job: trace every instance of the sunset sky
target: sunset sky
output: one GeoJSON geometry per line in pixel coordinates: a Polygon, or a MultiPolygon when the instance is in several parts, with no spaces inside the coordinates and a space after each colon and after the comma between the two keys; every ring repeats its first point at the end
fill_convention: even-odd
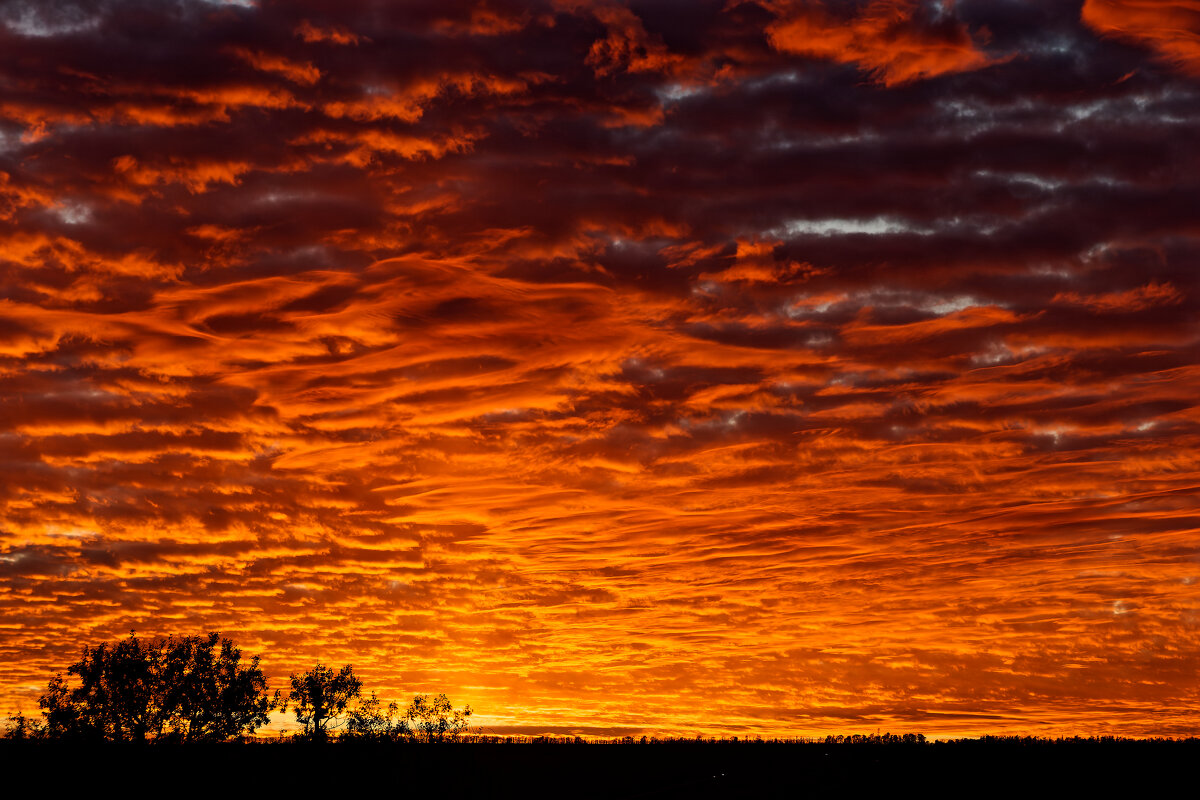
{"type": "Polygon", "coordinates": [[[488,0],[4,0],[0,5],[0,713],[34,712],[47,680],[89,644],[127,636],[223,632],[262,661],[274,688],[317,661],[353,666],[384,699],[444,691],[490,732],[816,735],[867,732],[1191,735],[1200,726],[1200,0],[488,0]]]}

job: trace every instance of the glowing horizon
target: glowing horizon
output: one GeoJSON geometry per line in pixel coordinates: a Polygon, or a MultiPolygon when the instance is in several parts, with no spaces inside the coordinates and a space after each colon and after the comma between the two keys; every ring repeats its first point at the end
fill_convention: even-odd
{"type": "Polygon", "coordinates": [[[436,2],[144,0],[17,2],[0,9],[0,688],[0,713],[32,712],[48,678],[86,645],[126,636],[222,632],[262,662],[274,688],[315,662],[350,664],[382,699],[443,691],[494,732],[796,736],[867,732],[1191,735],[1200,706],[1200,332],[1196,279],[1200,253],[1200,3],[1114,0],[1051,4],[866,0],[436,2]]]}

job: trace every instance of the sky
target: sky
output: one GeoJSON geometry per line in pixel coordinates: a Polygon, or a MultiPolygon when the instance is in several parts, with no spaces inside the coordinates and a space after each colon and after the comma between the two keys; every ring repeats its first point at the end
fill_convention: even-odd
{"type": "Polygon", "coordinates": [[[88,645],[124,637],[222,632],[262,661],[274,687],[313,663],[348,664],[384,699],[444,691],[488,732],[799,736],[869,732],[1193,735],[1200,722],[1200,0],[535,0],[531,2],[436,0],[6,0],[0,4],[0,712],[33,711],[48,679],[88,645]]]}

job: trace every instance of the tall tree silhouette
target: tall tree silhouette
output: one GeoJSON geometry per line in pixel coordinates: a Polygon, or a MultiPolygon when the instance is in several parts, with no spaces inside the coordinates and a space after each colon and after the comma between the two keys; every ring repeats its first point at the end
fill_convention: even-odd
{"type": "Polygon", "coordinates": [[[341,725],[345,720],[342,716],[351,702],[361,696],[362,682],[354,675],[351,665],[346,665],[336,674],[329,668],[320,663],[306,672],[289,675],[292,690],[287,701],[293,704],[297,721],[304,726],[305,735],[316,741],[326,741],[330,730],[341,725]]]}
{"type": "Polygon", "coordinates": [[[166,687],[166,705],[173,710],[169,729],[185,741],[221,741],[254,729],[268,721],[270,711],[279,705],[279,693],[268,698],[265,678],[259,666],[259,657],[254,655],[248,667],[241,667],[241,651],[229,640],[210,633],[207,637],[185,637],[171,640],[161,674],[166,687]]]}

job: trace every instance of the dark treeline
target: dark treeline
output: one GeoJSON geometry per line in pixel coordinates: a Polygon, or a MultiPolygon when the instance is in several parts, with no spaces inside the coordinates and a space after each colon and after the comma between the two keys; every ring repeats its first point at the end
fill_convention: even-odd
{"type": "Polygon", "coordinates": [[[374,692],[364,695],[362,683],[349,664],[336,671],[320,663],[306,671],[289,675],[289,692],[271,691],[257,655],[245,660],[240,649],[219,634],[141,638],[132,633],[126,640],[85,647],[78,660],[51,678],[40,700],[41,720],[21,713],[10,717],[3,736],[9,740],[136,742],[207,743],[251,739],[275,711],[292,711],[302,729],[290,739],[323,742],[335,736],[341,740],[438,742],[455,739],[469,730],[470,706],[456,710],[445,695],[416,695],[403,710],[395,701],[384,705],[374,692]]]}
{"type": "Polygon", "coordinates": [[[1157,796],[1166,785],[1190,785],[1200,754],[1200,739],[1056,738],[997,736],[929,742],[920,734],[870,733],[804,738],[626,736],[600,739],[571,736],[506,736],[467,727],[471,709],[455,710],[445,695],[418,695],[404,707],[367,692],[350,665],[335,669],[321,664],[292,675],[281,689],[271,688],[256,656],[247,658],[230,640],[211,634],[150,639],[136,637],[84,648],[78,660],[50,680],[40,700],[41,718],[15,715],[0,742],[0,759],[11,789],[25,779],[40,797],[94,793],[98,778],[118,780],[129,797],[168,789],[172,797],[210,796],[229,787],[256,787],[279,794],[309,795],[373,791],[445,798],[566,797],[588,800],[620,798],[773,798],[874,796],[916,791],[927,797],[1051,795],[1070,796],[1157,796]],[[254,736],[280,709],[294,714],[300,730],[291,736],[254,736]],[[455,746],[402,746],[415,743],[454,742],[455,746]]]}

